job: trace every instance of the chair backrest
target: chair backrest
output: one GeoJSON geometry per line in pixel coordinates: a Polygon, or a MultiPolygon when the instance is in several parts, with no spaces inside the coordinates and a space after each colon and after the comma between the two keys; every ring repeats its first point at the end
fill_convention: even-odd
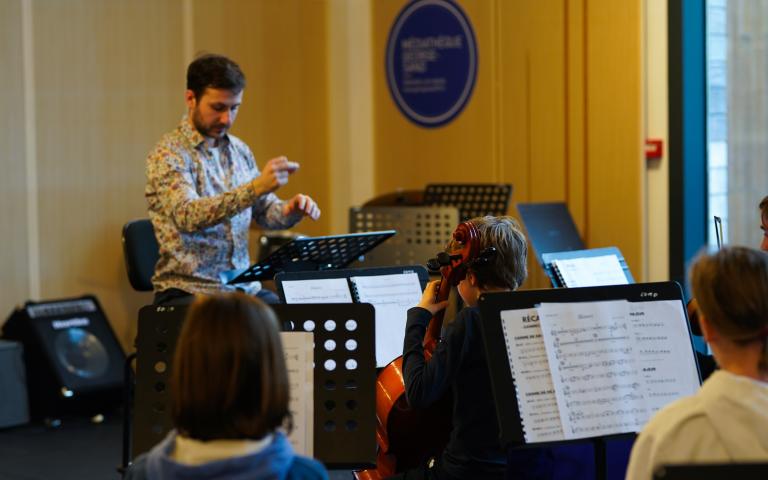
{"type": "Polygon", "coordinates": [[[149,291],[153,290],[151,279],[154,273],[155,265],[159,257],[159,247],[155,236],[153,227],[149,219],[140,219],[125,223],[122,232],[122,243],[127,273],[131,286],[138,291],[149,291]]]}

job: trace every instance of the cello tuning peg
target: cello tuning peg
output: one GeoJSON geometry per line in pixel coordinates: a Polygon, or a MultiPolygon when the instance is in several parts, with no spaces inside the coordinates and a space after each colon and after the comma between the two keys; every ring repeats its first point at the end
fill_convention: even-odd
{"type": "Polygon", "coordinates": [[[451,264],[451,261],[453,257],[449,254],[445,252],[440,252],[439,254],[438,252],[436,259],[439,263],[442,266],[446,266],[451,264]]]}
{"type": "Polygon", "coordinates": [[[441,266],[437,258],[432,258],[427,261],[426,265],[429,270],[433,272],[438,272],[441,266]]]}

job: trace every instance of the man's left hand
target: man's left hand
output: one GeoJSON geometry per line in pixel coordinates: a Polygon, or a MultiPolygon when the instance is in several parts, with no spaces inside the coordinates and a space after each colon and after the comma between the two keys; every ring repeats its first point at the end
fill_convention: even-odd
{"type": "Polygon", "coordinates": [[[303,216],[307,216],[316,221],[320,216],[321,212],[315,201],[310,196],[302,194],[297,194],[285,203],[283,210],[284,217],[297,212],[301,212],[303,216]]]}

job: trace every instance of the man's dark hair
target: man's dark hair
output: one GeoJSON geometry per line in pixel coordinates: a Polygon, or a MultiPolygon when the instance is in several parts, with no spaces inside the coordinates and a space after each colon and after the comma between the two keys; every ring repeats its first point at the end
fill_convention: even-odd
{"type": "Polygon", "coordinates": [[[767,196],[760,202],[759,207],[760,211],[761,209],[761,214],[763,218],[768,219],[768,196],[767,196]]]}
{"type": "Polygon", "coordinates": [[[187,73],[187,89],[193,91],[196,100],[199,100],[207,88],[221,89],[228,90],[236,94],[242,91],[246,85],[245,77],[238,64],[232,60],[224,56],[215,54],[207,54],[197,58],[188,66],[187,73]]]}

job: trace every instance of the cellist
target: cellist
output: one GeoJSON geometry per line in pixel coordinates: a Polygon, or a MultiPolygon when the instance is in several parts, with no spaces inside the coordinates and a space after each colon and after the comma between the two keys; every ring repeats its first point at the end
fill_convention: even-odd
{"type": "MultiPolygon", "coordinates": [[[[508,217],[493,217],[488,216],[471,219],[479,234],[478,255],[463,264],[466,269],[465,275],[458,285],[458,292],[466,306],[458,312],[453,322],[444,327],[443,335],[430,359],[425,359],[423,343],[428,323],[434,314],[446,307],[447,301],[436,302],[439,280],[428,284],[418,305],[408,310],[403,353],[403,369],[407,400],[412,407],[426,409],[448,393],[453,398],[452,429],[449,442],[440,456],[427,464],[390,478],[409,479],[503,479],[507,468],[507,454],[500,445],[498,425],[484,349],[479,329],[480,314],[477,305],[480,295],[486,292],[516,290],[527,277],[527,246],[526,239],[515,219],[508,217]]],[[[535,471],[540,450],[519,451],[520,462],[535,471]]],[[[447,251],[455,250],[454,245],[449,245],[447,251]]]]}

